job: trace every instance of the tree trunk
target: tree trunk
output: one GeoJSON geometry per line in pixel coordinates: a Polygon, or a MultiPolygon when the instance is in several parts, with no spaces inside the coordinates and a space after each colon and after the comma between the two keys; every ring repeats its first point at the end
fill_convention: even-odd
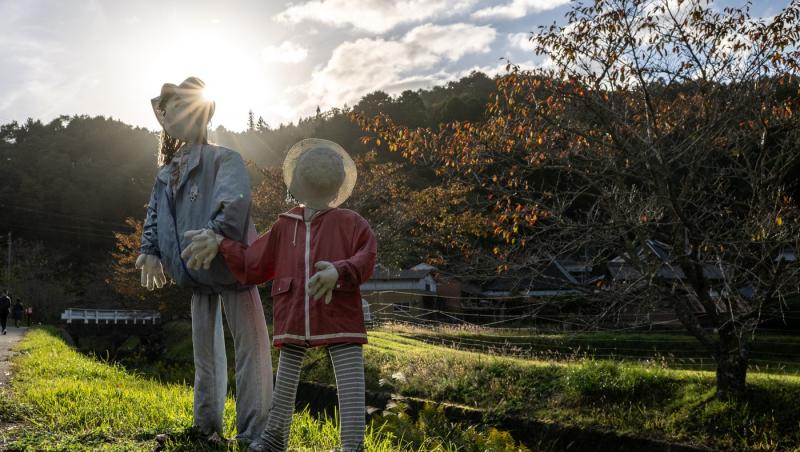
{"type": "Polygon", "coordinates": [[[720,331],[720,341],[716,355],[717,369],[716,374],[717,398],[724,398],[741,399],[745,395],[746,389],[746,378],[748,362],[747,351],[745,344],[740,342],[739,339],[729,332],[720,331]]]}

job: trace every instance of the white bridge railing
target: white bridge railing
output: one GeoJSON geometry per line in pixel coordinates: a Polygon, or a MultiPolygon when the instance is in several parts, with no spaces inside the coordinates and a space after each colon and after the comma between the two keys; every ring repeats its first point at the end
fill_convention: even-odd
{"type": "Polygon", "coordinates": [[[66,321],[68,324],[81,321],[85,324],[91,323],[100,324],[127,324],[130,322],[133,324],[154,324],[160,320],[160,313],[156,311],[134,310],[91,309],[71,308],[67,308],[61,315],[61,319],[66,321]]]}

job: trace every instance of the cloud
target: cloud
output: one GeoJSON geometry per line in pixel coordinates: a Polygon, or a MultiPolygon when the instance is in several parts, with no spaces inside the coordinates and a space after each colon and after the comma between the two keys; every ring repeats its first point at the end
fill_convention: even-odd
{"type": "Polygon", "coordinates": [[[530,41],[531,33],[513,33],[507,35],[511,47],[519,49],[526,51],[534,51],[534,45],[530,41]]]}
{"type": "Polygon", "coordinates": [[[357,29],[379,34],[385,33],[400,24],[426,21],[434,17],[447,16],[467,11],[475,4],[476,0],[315,0],[297,5],[292,5],[273,17],[276,21],[286,23],[295,24],[305,21],[314,21],[337,27],[350,26],[357,29]]]}
{"type": "Polygon", "coordinates": [[[572,0],[513,0],[509,3],[485,8],[483,8],[471,14],[473,18],[484,19],[516,19],[524,17],[529,14],[555,9],[570,2],[572,0]]]}
{"type": "Polygon", "coordinates": [[[473,72],[481,72],[490,77],[509,75],[510,64],[517,67],[521,70],[526,71],[531,71],[540,69],[544,67],[545,62],[538,62],[533,60],[529,60],[521,62],[511,62],[504,60],[492,65],[477,65],[448,74],[444,78],[448,81],[456,81],[468,76],[473,72]]]}
{"type": "Polygon", "coordinates": [[[433,86],[441,77],[431,73],[436,65],[458,60],[468,53],[487,53],[497,33],[492,27],[458,23],[445,26],[425,24],[411,30],[399,40],[371,39],[366,38],[345,42],[336,48],[327,64],[313,73],[308,87],[305,87],[307,106],[319,105],[325,108],[335,107],[354,102],[367,93],[378,90],[394,93],[407,89],[414,89],[433,86]]]}
{"type": "Polygon", "coordinates": [[[308,49],[298,44],[288,41],[284,41],[278,45],[270,45],[263,48],[261,52],[262,59],[267,62],[290,63],[298,63],[305,60],[308,55],[308,49]]]}
{"type": "Polygon", "coordinates": [[[64,58],[66,52],[57,42],[35,39],[22,35],[0,35],[0,58],[4,63],[4,70],[0,77],[0,85],[7,94],[0,101],[0,121],[12,118],[18,119],[24,115],[16,112],[25,111],[28,116],[39,117],[61,101],[67,93],[56,89],[67,81],[54,62],[64,58]]]}

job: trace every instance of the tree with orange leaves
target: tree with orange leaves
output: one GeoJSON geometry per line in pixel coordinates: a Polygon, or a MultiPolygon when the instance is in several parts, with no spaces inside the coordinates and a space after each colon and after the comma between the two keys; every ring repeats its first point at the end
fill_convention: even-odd
{"type": "Polygon", "coordinates": [[[542,28],[530,36],[538,54],[546,58],[541,68],[529,72],[510,66],[510,73],[498,81],[498,92],[481,123],[457,122],[440,126],[438,130],[401,128],[385,117],[358,118],[363,129],[405,156],[430,162],[449,183],[468,184],[481,196],[472,210],[493,212],[492,233],[503,241],[493,252],[500,268],[526,268],[557,256],[579,253],[589,254],[595,267],[606,265],[612,257],[625,266],[627,278],[607,285],[607,290],[586,292],[600,319],[634,306],[670,305],[683,326],[707,348],[717,362],[717,395],[739,397],[745,392],[749,341],[760,323],[782,315],[787,297],[797,295],[800,276],[795,258],[800,232],[796,176],[798,172],[798,53],[800,6],[795,2],[769,20],[752,18],[747,7],[716,9],[710,0],[597,0],[575,5],[567,15],[567,25],[542,28]],[[658,243],[663,252],[650,259],[642,251],[646,244],[658,243]]]}
{"type": "Polygon", "coordinates": [[[158,309],[164,317],[182,316],[189,317],[189,305],[185,303],[186,295],[185,291],[172,284],[158,291],[149,291],[141,285],[140,271],[133,266],[139,253],[143,224],[141,220],[129,217],[124,221],[132,230],[128,232],[114,232],[115,242],[115,250],[111,253],[112,263],[106,282],[116,293],[129,300],[135,300],[139,309],[143,306],[153,309],[158,309]]]}

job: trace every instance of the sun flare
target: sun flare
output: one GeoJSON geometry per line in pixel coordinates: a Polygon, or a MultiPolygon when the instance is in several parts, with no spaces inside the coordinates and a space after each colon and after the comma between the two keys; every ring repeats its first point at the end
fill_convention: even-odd
{"type": "Polygon", "coordinates": [[[223,124],[234,130],[245,128],[248,110],[263,111],[269,99],[275,97],[271,74],[264,66],[259,55],[250,55],[240,49],[246,48],[237,42],[236,34],[216,33],[204,30],[193,33],[183,30],[164,40],[149,77],[149,83],[156,87],[165,82],[178,83],[190,76],[196,76],[205,82],[204,97],[216,102],[216,111],[211,125],[223,124]]]}

